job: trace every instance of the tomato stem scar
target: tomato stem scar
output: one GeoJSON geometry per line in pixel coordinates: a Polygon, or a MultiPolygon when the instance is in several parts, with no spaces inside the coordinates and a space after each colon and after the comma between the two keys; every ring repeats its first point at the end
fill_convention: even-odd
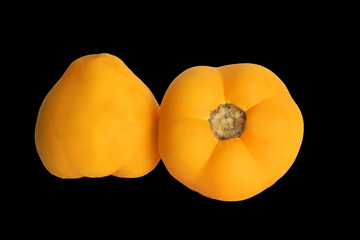
{"type": "Polygon", "coordinates": [[[219,105],[216,109],[210,112],[208,121],[214,137],[221,141],[233,138],[240,138],[246,128],[246,115],[244,110],[232,104],[228,103],[224,103],[219,105]]]}

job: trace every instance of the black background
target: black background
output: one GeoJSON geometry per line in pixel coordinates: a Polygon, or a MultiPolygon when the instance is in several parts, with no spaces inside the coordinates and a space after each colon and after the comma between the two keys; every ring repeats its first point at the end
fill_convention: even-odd
{"type": "Polygon", "coordinates": [[[69,20],[64,13],[49,13],[42,17],[23,22],[11,31],[16,32],[16,49],[21,51],[12,54],[13,68],[8,69],[17,79],[13,82],[20,96],[11,110],[16,111],[16,117],[9,119],[18,125],[9,140],[25,147],[13,151],[11,162],[18,166],[9,179],[17,186],[10,188],[10,200],[16,202],[21,213],[17,216],[28,220],[40,214],[44,222],[64,218],[73,225],[78,221],[93,219],[96,223],[109,221],[112,217],[124,220],[132,226],[148,226],[152,223],[161,228],[164,224],[183,219],[181,225],[173,224],[176,233],[189,228],[199,228],[202,223],[211,223],[211,229],[215,230],[219,222],[227,226],[228,232],[239,228],[246,231],[247,226],[276,226],[264,232],[275,232],[284,227],[297,231],[318,229],[317,220],[326,218],[329,214],[324,203],[325,180],[317,178],[318,170],[315,166],[320,159],[319,154],[311,150],[314,144],[316,120],[311,109],[316,95],[316,86],[322,84],[313,71],[319,68],[319,59],[324,50],[321,35],[326,33],[319,22],[305,22],[300,13],[292,12],[275,17],[271,14],[261,17],[260,13],[242,18],[238,15],[224,14],[221,21],[214,11],[199,16],[199,10],[161,15],[151,13],[140,19],[141,13],[133,11],[125,16],[121,14],[100,14],[95,10],[82,15],[72,14],[69,20]],[[84,55],[104,52],[116,55],[148,86],[160,104],[167,88],[174,78],[189,67],[200,65],[219,66],[236,63],[257,63],[270,69],[282,79],[302,112],[305,125],[304,139],[296,161],[286,174],[270,188],[248,200],[237,202],[224,202],[207,198],[185,187],[169,174],[161,161],[155,169],[144,177],[133,179],[118,178],[111,176],[102,178],[66,180],[55,177],[46,171],[36,151],[34,140],[34,130],[38,110],[44,98],[72,61],[84,55]],[[296,223],[301,219],[301,229],[296,223]]]}

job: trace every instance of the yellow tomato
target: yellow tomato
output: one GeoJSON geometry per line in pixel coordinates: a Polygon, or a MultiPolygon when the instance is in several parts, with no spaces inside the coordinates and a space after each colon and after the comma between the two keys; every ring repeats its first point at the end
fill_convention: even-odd
{"type": "Polygon", "coordinates": [[[204,66],[193,67],[180,74],[170,85],[162,101],[160,108],[159,131],[159,149],[161,158],[171,175],[188,187],[207,197],[227,201],[237,201],[249,198],[259,193],[272,185],[287,172],[297,156],[303,138],[303,120],[301,112],[282,81],[272,72],[266,68],[255,64],[234,64],[217,68],[204,66]]]}
{"type": "Polygon", "coordinates": [[[134,75],[120,59],[110,54],[95,54],[82,57],[74,61],[47,95],[40,108],[35,129],[35,141],[38,153],[44,165],[49,172],[61,178],[100,177],[111,175],[122,177],[139,177],[145,175],[155,167],[159,160],[157,145],[157,133],[159,106],[154,96],[142,81],[134,75]]]}

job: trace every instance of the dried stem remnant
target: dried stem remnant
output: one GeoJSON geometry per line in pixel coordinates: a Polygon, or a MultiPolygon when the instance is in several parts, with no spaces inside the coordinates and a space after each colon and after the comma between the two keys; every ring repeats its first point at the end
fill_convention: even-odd
{"type": "Polygon", "coordinates": [[[220,104],[217,109],[211,111],[208,119],[213,135],[220,141],[226,140],[232,138],[239,138],[245,130],[246,126],[246,116],[245,111],[238,107],[234,105],[229,103],[220,104]]]}

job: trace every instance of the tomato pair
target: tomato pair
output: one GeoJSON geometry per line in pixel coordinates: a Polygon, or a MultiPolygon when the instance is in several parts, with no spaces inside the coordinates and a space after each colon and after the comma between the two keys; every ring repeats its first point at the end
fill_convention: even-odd
{"type": "Polygon", "coordinates": [[[179,75],[170,85],[163,99],[160,108],[152,93],[142,81],[134,75],[120,59],[110,54],[96,54],[82,57],[74,61],[46,97],[40,108],[35,130],[35,142],[40,158],[48,171],[61,178],[100,177],[111,175],[122,177],[140,177],[151,171],[161,158],[171,175],[188,187],[208,197],[226,201],[236,201],[246,199],[255,195],[272,185],[289,169],[296,157],[302,141],[303,131],[303,121],[301,113],[282,81],[268,69],[255,64],[235,64],[217,68],[202,66],[190,68],[179,75]]]}

